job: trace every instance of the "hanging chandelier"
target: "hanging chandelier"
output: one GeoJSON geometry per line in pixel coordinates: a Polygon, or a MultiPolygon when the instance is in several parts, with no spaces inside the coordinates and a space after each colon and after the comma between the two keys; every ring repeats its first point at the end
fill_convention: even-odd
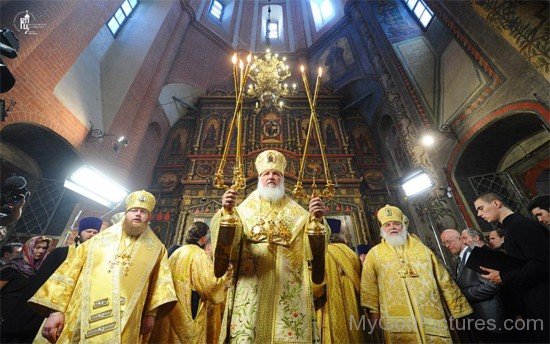
{"type": "Polygon", "coordinates": [[[249,99],[257,98],[256,109],[264,108],[269,108],[275,105],[283,105],[277,101],[282,97],[290,95],[294,93],[296,89],[296,84],[294,83],[291,88],[284,81],[289,78],[291,74],[289,66],[286,62],[286,57],[279,58],[278,53],[272,54],[269,48],[261,57],[254,56],[254,61],[251,67],[249,76],[252,81],[248,86],[247,95],[249,99]]]}

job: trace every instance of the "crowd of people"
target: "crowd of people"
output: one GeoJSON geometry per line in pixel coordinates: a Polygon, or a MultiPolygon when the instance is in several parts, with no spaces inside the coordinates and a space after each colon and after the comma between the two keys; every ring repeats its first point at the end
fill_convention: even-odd
{"type": "Polygon", "coordinates": [[[23,243],[10,243],[2,246],[0,264],[0,341],[7,343],[140,343],[357,343],[548,342],[549,308],[549,230],[550,220],[548,196],[536,197],[527,207],[539,222],[513,212],[500,195],[492,193],[482,194],[474,203],[478,217],[499,227],[489,233],[487,242],[483,233],[473,228],[447,228],[440,233],[440,242],[455,259],[447,266],[414,234],[409,232],[409,219],[399,207],[385,205],[375,214],[380,224],[381,243],[375,245],[359,244],[355,251],[348,245],[345,222],[325,216],[325,204],[320,197],[312,197],[306,210],[284,192],[285,157],[279,151],[267,150],[257,156],[258,188],[241,201],[239,191],[228,189],[221,198],[222,207],[212,218],[210,224],[195,221],[186,231],[184,244],[166,249],[148,225],[157,199],[145,190],[132,192],[126,199],[125,212],[113,217],[111,225],[107,229],[100,218],[90,217],[80,220],[75,245],[54,248],[50,237],[36,236],[23,243]],[[492,264],[490,260],[476,263],[480,253],[522,261],[519,265],[492,264]],[[230,230],[226,220],[229,213],[239,218],[230,230]]]}

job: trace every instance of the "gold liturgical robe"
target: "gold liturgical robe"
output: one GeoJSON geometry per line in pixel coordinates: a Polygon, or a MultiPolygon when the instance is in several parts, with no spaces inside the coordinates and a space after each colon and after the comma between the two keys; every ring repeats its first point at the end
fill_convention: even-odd
{"type": "Polygon", "coordinates": [[[416,238],[407,234],[407,242],[403,247],[394,248],[384,240],[367,253],[362,273],[361,286],[361,302],[362,306],[369,308],[371,313],[379,313],[386,343],[452,343],[444,308],[444,303],[453,318],[460,318],[472,313],[472,309],[450,275],[431,250],[416,238]]]}
{"type": "MultiPolygon", "coordinates": [[[[187,244],[176,250],[169,259],[169,263],[176,291],[178,302],[168,315],[156,323],[148,343],[183,343],[187,344],[210,343],[208,335],[213,335],[216,339],[219,332],[219,325],[209,329],[216,323],[215,319],[209,319],[209,316],[216,316],[216,314],[207,314],[212,309],[211,305],[223,303],[225,299],[225,284],[227,280],[224,276],[218,279],[214,277],[214,271],[212,261],[205,251],[197,245],[187,244]],[[193,318],[191,309],[192,291],[196,291],[201,299],[196,316],[193,318]]],[[[221,314],[217,312],[217,316],[221,318],[221,314]]]]}
{"type": "Polygon", "coordinates": [[[166,249],[149,228],[136,239],[130,240],[122,230],[120,222],[101,232],[77,248],[71,258],[65,261],[29,301],[30,305],[45,316],[54,310],[64,313],[65,324],[57,343],[137,343],[141,342],[140,329],[142,316],[146,314],[155,315],[159,318],[166,314],[173,306],[176,300],[175,292],[166,257],[166,249]],[[126,248],[120,241],[133,243],[126,248]],[[120,259],[121,255],[126,256],[130,259],[120,259]]]}
{"type": "MultiPolygon", "coordinates": [[[[260,200],[258,193],[254,191],[236,208],[243,225],[237,230],[231,251],[231,259],[235,268],[231,287],[228,291],[220,338],[220,342],[245,343],[312,343],[320,340],[317,330],[312,293],[312,286],[308,262],[312,257],[308,239],[304,229],[309,220],[309,212],[287,196],[275,203],[260,200]]],[[[221,210],[213,218],[211,223],[213,250],[216,251],[221,210]]]]}
{"type": "Polygon", "coordinates": [[[353,317],[353,323],[358,324],[360,321],[360,307],[359,303],[360,285],[361,265],[357,254],[344,244],[338,243],[328,245],[325,280],[326,286],[326,301],[323,306],[317,312],[317,321],[321,329],[322,339],[322,343],[326,344],[331,343],[359,343],[363,342],[363,336],[362,329],[355,326],[350,326],[350,317],[353,317]]]}

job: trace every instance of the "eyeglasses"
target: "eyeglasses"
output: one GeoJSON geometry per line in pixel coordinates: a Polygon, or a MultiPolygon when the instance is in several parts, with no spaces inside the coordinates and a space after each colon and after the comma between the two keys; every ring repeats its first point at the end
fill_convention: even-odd
{"type": "Polygon", "coordinates": [[[442,241],[442,244],[446,246],[454,243],[460,240],[460,238],[453,238],[455,239],[451,239],[444,241],[442,241]]]}

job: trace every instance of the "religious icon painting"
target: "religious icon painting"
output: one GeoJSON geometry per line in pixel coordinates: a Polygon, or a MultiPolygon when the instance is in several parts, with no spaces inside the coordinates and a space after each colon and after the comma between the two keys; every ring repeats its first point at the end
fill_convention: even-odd
{"type": "Polygon", "coordinates": [[[332,173],[336,176],[344,176],[347,172],[347,167],[345,163],[346,162],[339,161],[335,161],[330,163],[330,169],[332,173]]]}
{"type": "Polygon", "coordinates": [[[369,170],[364,173],[363,178],[364,181],[370,189],[375,190],[382,190],[386,187],[384,174],[381,171],[377,170],[369,170]]]}
{"type": "Polygon", "coordinates": [[[214,168],[210,162],[202,162],[198,164],[196,171],[197,176],[204,178],[208,177],[213,174],[214,168]]]}
{"type": "Polygon", "coordinates": [[[169,139],[166,147],[166,151],[165,156],[176,156],[180,155],[184,152],[187,145],[188,137],[188,130],[185,128],[178,128],[172,132],[169,139]]]}
{"type": "Polygon", "coordinates": [[[210,119],[203,128],[202,139],[203,139],[202,144],[202,148],[214,148],[216,147],[219,135],[219,131],[220,125],[218,119],[210,119]]]}
{"type": "Polygon", "coordinates": [[[176,185],[178,185],[179,178],[178,178],[177,174],[171,172],[167,172],[162,174],[158,177],[158,182],[160,186],[163,190],[173,190],[176,185]]]}
{"type": "Polygon", "coordinates": [[[373,144],[371,139],[368,127],[364,126],[360,126],[353,129],[352,135],[353,139],[353,144],[357,155],[374,155],[376,152],[373,144]]]}
{"type": "Polygon", "coordinates": [[[277,115],[273,113],[269,113],[262,118],[261,123],[261,143],[282,143],[282,122],[281,118],[277,115]]]}
{"type": "Polygon", "coordinates": [[[320,175],[321,177],[321,172],[323,171],[322,167],[319,163],[315,162],[310,162],[306,164],[306,173],[311,177],[313,177],[318,178],[320,175]]]}
{"type": "Polygon", "coordinates": [[[340,144],[340,142],[338,138],[337,129],[338,128],[334,120],[335,119],[330,118],[330,119],[325,120],[323,124],[325,140],[325,144],[328,149],[335,148],[339,148],[340,144]]]}
{"type": "MultiPolygon", "coordinates": [[[[300,127],[300,133],[302,144],[304,144],[307,136],[308,128],[310,120],[309,117],[309,113],[306,117],[301,120],[300,127]]],[[[312,131],[311,131],[309,143],[310,147],[316,147],[317,145],[317,138],[315,130],[312,127],[312,131]]]]}

